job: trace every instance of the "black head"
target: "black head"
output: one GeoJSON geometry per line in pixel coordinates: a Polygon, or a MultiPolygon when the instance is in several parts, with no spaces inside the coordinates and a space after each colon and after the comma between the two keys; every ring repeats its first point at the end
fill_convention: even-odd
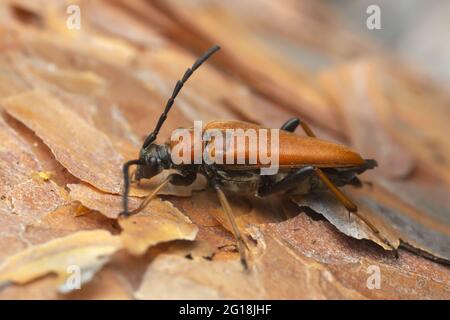
{"type": "Polygon", "coordinates": [[[144,142],[138,159],[129,161],[123,165],[124,183],[124,196],[123,200],[124,208],[123,214],[127,215],[128,213],[127,200],[129,188],[129,167],[132,165],[137,165],[137,169],[134,177],[138,180],[145,178],[152,178],[163,170],[171,167],[170,153],[167,146],[154,144],[158,134],[178,94],[185,83],[198,67],[204,62],[213,54],[221,48],[216,45],[212,47],[199,58],[195,62],[192,67],[187,69],[181,80],[177,81],[177,82],[172,95],[167,102],[166,106],[157,123],[154,130],[148,135],[144,142]]]}
{"type": "Polygon", "coordinates": [[[169,149],[167,145],[158,145],[153,143],[141,149],[139,158],[141,163],[137,168],[135,175],[135,179],[139,181],[139,180],[144,178],[149,179],[155,176],[165,169],[170,169],[172,165],[169,149]]]}

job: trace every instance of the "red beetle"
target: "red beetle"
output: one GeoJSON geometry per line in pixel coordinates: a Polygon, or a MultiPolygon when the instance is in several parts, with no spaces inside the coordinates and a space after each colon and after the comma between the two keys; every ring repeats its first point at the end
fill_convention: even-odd
{"type": "MultiPolygon", "coordinates": [[[[217,192],[221,204],[229,219],[238,243],[238,247],[243,265],[247,267],[245,251],[245,244],[238,229],[224,191],[247,193],[262,197],[277,193],[307,193],[316,191],[327,187],[350,212],[357,212],[357,207],[338,187],[350,184],[357,186],[361,185],[357,175],[376,166],[376,161],[369,159],[364,159],[357,153],[342,145],[317,139],[307,124],[296,118],[291,119],[281,126],[278,137],[278,162],[279,170],[274,175],[262,175],[260,169],[264,167],[259,158],[251,164],[249,160],[249,144],[234,145],[245,153],[245,163],[196,163],[192,161],[175,163],[172,158],[172,150],[178,145],[179,141],[170,141],[162,145],[158,145],[154,142],[178,94],[185,83],[197,68],[213,54],[221,48],[215,45],[199,58],[177,83],[173,92],[154,130],[145,140],[138,159],[126,162],[123,167],[124,179],[123,211],[119,216],[126,217],[142,210],[163,186],[168,183],[176,185],[189,185],[194,182],[198,173],[204,175],[212,188],[217,192]],[[131,211],[128,210],[129,174],[130,165],[136,165],[135,178],[138,182],[142,178],[151,178],[166,169],[175,169],[177,173],[171,174],[143,201],[139,207],[131,211]],[[292,132],[300,125],[307,136],[303,137],[292,132]]],[[[229,130],[241,129],[246,130],[251,129],[257,132],[270,129],[254,124],[240,121],[215,120],[209,122],[202,128],[203,132],[214,130],[225,134],[229,130]]],[[[359,215],[376,234],[377,229],[359,215]]],[[[202,151],[208,147],[208,142],[201,144],[202,151]]],[[[265,142],[270,145],[271,141],[262,141],[258,134],[258,143],[265,142]]],[[[223,156],[231,150],[225,150],[223,156]]],[[[190,144],[187,148],[195,148],[190,144]]]]}

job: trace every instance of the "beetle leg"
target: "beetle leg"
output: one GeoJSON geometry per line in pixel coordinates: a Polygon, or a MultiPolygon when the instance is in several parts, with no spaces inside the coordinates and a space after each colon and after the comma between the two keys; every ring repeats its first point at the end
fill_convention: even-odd
{"type": "Polygon", "coordinates": [[[238,249],[240,256],[240,260],[245,269],[248,269],[248,265],[246,255],[246,246],[236,222],[230,206],[228,201],[224,193],[220,187],[215,187],[217,193],[223,209],[227,215],[228,218],[233,230],[233,233],[237,241],[238,249]]]}
{"type": "Polygon", "coordinates": [[[136,172],[137,170],[136,169],[132,171],[130,175],[130,183],[135,183],[139,184],[140,183],[140,179],[136,179],[136,172]]]}
{"type": "MultiPolygon", "coordinates": [[[[338,199],[348,210],[350,212],[357,212],[357,207],[343,192],[338,189],[328,177],[320,168],[314,167],[314,171],[319,178],[330,190],[338,199]]],[[[301,126],[307,136],[312,137],[316,137],[308,125],[304,122],[299,120],[301,126]]]]}
{"type": "Polygon", "coordinates": [[[283,124],[280,129],[283,130],[290,132],[294,132],[300,123],[300,119],[296,117],[290,119],[283,124]]]}
{"type": "Polygon", "coordinates": [[[328,188],[336,197],[347,209],[347,210],[351,212],[355,212],[357,211],[357,207],[340,189],[334,185],[327,175],[324,174],[323,171],[318,168],[314,167],[314,171],[315,173],[318,177],[328,188]]]}
{"type": "Polygon", "coordinates": [[[258,191],[258,195],[262,197],[268,196],[268,195],[284,191],[288,191],[288,190],[293,188],[297,185],[303,180],[311,176],[314,172],[314,168],[311,166],[306,166],[300,168],[296,171],[288,175],[281,180],[277,182],[273,183],[270,182],[259,187],[258,191]]]}
{"type": "MultiPolygon", "coordinates": [[[[303,130],[306,134],[307,136],[312,137],[316,137],[316,136],[310,128],[308,124],[303,121],[299,120],[301,119],[296,118],[298,121],[303,130]]],[[[293,121],[293,119],[292,119],[288,121],[293,121]]]]}
{"type": "MultiPolygon", "coordinates": [[[[316,174],[320,179],[330,190],[337,198],[347,209],[350,212],[357,212],[357,206],[339,189],[333,183],[323,171],[319,168],[315,167],[314,170],[316,174]]],[[[307,136],[312,137],[316,137],[308,125],[304,122],[300,120],[300,124],[307,136]]]]}
{"type": "Polygon", "coordinates": [[[240,259],[242,266],[243,264],[244,269],[248,270],[248,264],[246,254],[246,245],[241,234],[239,229],[237,225],[232,211],[228,201],[225,194],[222,190],[219,181],[213,176],[210,181],[212,186],[217,193],[218,197],[223,209],[225,212],[232,228],[233,233],[237,241],[238,250],[240,254],[240,259]]]}
{"type": "Polygon", "coordinates": [[[318,168],[314,168],[315,173],[319,178],[329,189],[336,197],[347,209],[349,211],[349,215],[351,211],[368,226],[380,240],[392,248],[396,253],[396,248],[385,238],[381,234],[379,230],[367,219],[362,215],[357,212],[357,206],[341,191],[337,188],[323,172],[323,171],[318,168]]]}
{"type": "Polygon", "coordinates": [[[137,208],[129,212],[125,217],[136,214],[142,211],[150,202],[165,185],[171,181],[172,176],[170,175],[159,185],[154,189],[152,193],[147,196],[140,204],[137,208]]]}
{"type": "MultiPolygon", "coordinates": [[[[346,208],[349,212],[349,218],[351,211],[362,220],[375,234],[378,238],[391,247],[396,250],[394,246],[390,244],[390,242],[382,237],[378,229],[369,221],[364,217],[357,212],[357,206],[337,187],[334,184],[323,171],[319,168],[314,167],[314,172],[319,178],[346,208]]],[[[312,137],[316,137],[316,136],[308,125],[304,122],[297,118],[294,118],[287,121],[282,127],[282,129],[289,131],[289,128],[294,127],[294,131],[298,125],[294,126],[295,123],[299,123],[307,136],[312,137]],[[288,129],[284,129],[285,126],[288,129]]],[[[377,164],[372,161],[368,164],[373,166],[377,164]]]]}
{"type": "Polygon", "coordinates": [[[164,181],[153,190],[153,192],[146,197],[137,208],[131,211],[124,212],[119,215],[122,217],[127,217],[131,215],[136,214],[142,211],[150,202],[165,185],[170,182],[171,184],[178,185],[186,186],[191,184],[196,180],[197,173],[193,171],[190,171],[185,174],[187,175],[176,174],[172,174],[167,177],[164,181]]]}

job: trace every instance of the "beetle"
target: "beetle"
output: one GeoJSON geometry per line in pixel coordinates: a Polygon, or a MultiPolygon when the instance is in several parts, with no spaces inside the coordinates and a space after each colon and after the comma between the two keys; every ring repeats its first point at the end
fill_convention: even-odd
{"type": "MultiPolygon", "coordinates": [[[[357,214],[357,206],[338,188],[345,185],[361,186],[361,182],[357,176],[367,170],[377,166],[376,160],[364,159],[356,152],[342,145],[318,139],[309,126],[298,118],[291,118],[283,124],[279,131],[279,171],[273,175],[260,175],[261,164],[230,164],[204,163],[200,164],[186,163],[176,164],[172,161],[171,152],[175,145],[173,140],[161,145],[155,143],[156,138],[173,105],[176,98],[183,86],[193,73],[211,56],[221,48],[215,45],[196,60],[192,67],[187,69],[182,79],[178,81],[154,129],[146,138],[140,151],[138,159],[128,161],[123,166],[124,183],[123,210],[120,214],[120,218],[125,218],[142,210],[150,201],[167,183],[186,186],[193,183],[198,174],[205,175],[209,185],[217,192],[220,203],[230,222],[235,237],[242,264],[247,268],[247,261],[245,251],[245,243],[237,226],[225,192],[249,193],[261,197],[265,197],[273,194],[301,192],[305,194],[326,188],[337,198],[348,211],[357,214]],[[133,165],[137,166],[134,176],[135,180],[149,179],[168,169],[174,169],[176,173],[170,175],[135,209],[129,212],[128,205],[128,196],[130,184],[129,168],[133,165]],[[307,137],[293,133],[300,125],[307,137]]],[[[267,129],[259,125],[241,121],[227,120],[214,120],[209,122],[204,126],[204,130],[211,129],[222,131],[229,129],[252,129],[256,130],[267,129]]],[[[377,235],[379,231],[363,217],[358,215],[377,235]]]]}

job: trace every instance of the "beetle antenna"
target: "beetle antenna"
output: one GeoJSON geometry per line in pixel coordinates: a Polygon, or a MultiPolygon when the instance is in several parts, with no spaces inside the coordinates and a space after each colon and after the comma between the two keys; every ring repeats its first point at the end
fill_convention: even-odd
{"type": "Polygon", "coordinates": [[[128,197],[130,184],[129,177],[129,169],[131,165],[141,165],[142,163],[143,162],[139,159],[135,159],[137,160],[131,160],[127,162],[123,165],[124,186],[123,193],[123,211],[118,215],[123,216],[127,216],[129,215],[128,206],[128,197]]]}
{"type": "Polygon", "coordinates": [[[200,57],[196,60],[192,67],[187,69],[181,80],[178,80],[174,89],[172,95],[167,102],[166,106],[163,112],[160,117],[156,126],[152,133],[148,135],[144,142],[143,149],[153,142],[156,138],[162,125],[166,119],[167,115],[171,108],[178,94],[183,86],[196,69],[200,67],[210,56],[220,49],[221,46],[215,45],[212,47],[200,57]]]}

